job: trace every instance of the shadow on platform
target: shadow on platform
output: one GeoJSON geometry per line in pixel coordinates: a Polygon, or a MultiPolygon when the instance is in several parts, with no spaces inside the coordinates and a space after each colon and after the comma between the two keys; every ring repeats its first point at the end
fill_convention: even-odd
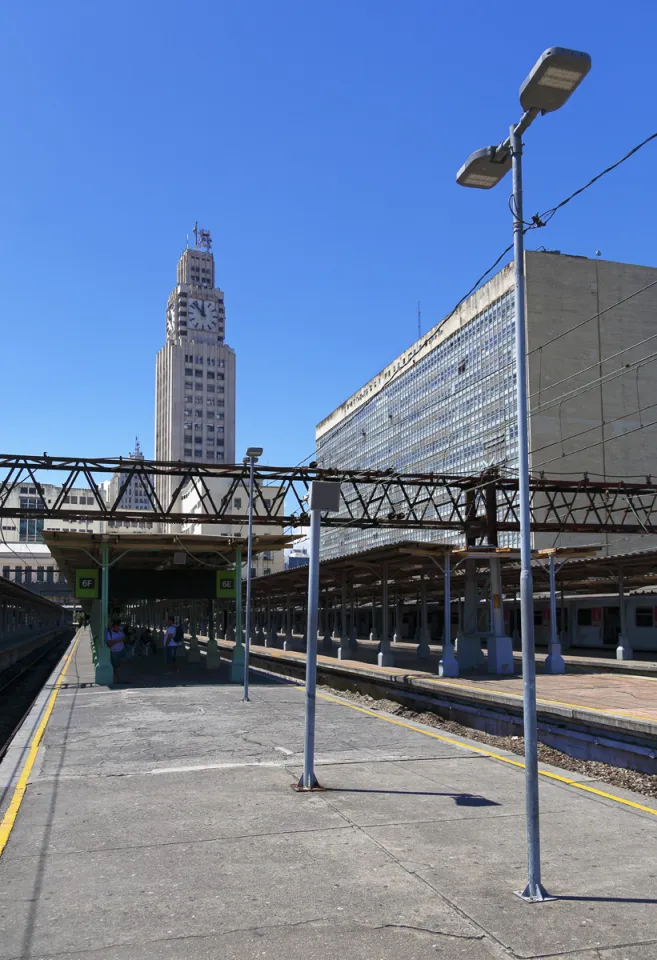
{"type": "MultiPolygon", "coordinates": [[[[207,669],[204,656],[199,663],[189,663],[184,659],[177,663],[174,670],[165,660],[161,652],[154,656],[138,656],[124,661],[120,668],[120,682],[106,685],[111,689],[195,686],[224,686],[229,685],[237,687],[242,683],[231,680],[231,662],[222,659],[219,668],[207,669]]],[[[249,686],[276,685],[289,682],[281,678],[274,678],[250,669],[249,674],[249,686]]]]}

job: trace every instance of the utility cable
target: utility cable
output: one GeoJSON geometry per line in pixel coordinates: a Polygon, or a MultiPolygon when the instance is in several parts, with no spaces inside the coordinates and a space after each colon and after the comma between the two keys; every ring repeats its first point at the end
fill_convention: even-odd
{"type": "Polygon", "coordinates": [[[539,215],[541,225],[547,225],[556,213],[559,210],[585,191],[602,178],[625,162],[651,141],[657,139],[657,131],[647,137],[641,142],[634,147],[616,162],[607,167],[581,187],[575,191],[552,208],[539,215]]]}
{"type": "Polygon", "coordinates": [[[538,346],[527,352],[527,357],[540,350],[541,350],[571,333],[579,329],[587,323],[597,319],[619,306],[620,306],[636,296],[657,285],[657,280],[654,280],[606,308],[596,313],[565,331],[562,332],[538,346]]]}
{"type": "MultiPolygon", "coordinates": [[[[606,420],[601,424],[596,424],[579,432],[543,445],[529,451],[529,455],[534,455],[553,446],[566,443],[589,432],[600,429],[624,419],[641,414],[646,411],[657,407],[657,402],[635,411],[621,415],[610,420],[606,420]]],[[[563,458],[571,455],[569,453],[562,453],[563,458]]]]}
{"type": "Polygon", "coordinates": [[[555,462],[567,456],[569,457],[593,448],[602,444],[611,442],[622,438],[652,426],[657,426],[657,420],[655,420],[641,425],[616,436],[604,438],[595,442],[576,449],[560,456],[549,459],[538,464],[534,465],[534,470],[544,466],[549,463],[555,462]]]}

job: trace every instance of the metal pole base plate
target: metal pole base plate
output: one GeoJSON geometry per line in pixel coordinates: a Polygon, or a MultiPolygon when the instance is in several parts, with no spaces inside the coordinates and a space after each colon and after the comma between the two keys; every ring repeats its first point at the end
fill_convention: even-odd
{"type": "Polygon", "coordinates": [[[319,783],[314,775],[311,777],[311,786],[305,786],[303,782],[303,778],[302,776],[298,782],[291,785],[293,790],[297,792],[321,792],[325,790],[319,783]]]}
{"type": "Polygon", "coordinates": [[[559,898],[549,895],[542,885],[538,883],[535,894],[531,894],[529,885],[527,885],[523,891],[514,891],[514,895],[528,903],[534,903],[557,900],[559,898]]]}

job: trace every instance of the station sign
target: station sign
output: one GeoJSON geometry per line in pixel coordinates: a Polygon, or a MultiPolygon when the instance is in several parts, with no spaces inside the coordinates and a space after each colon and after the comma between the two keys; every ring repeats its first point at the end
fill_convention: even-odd
{"type": "Polygon", "coordinates": [[[219,570],[216,574],[216,598],[233,599],[236,597],[236,570],[219,570]]]}
{"type": "Polygon", "coordinates": [[[88,569],[76,569],[75,574],[75,597],[81,599],[95,599],[99,598],[100,590],[100,568],[90,568],[88,569]]]}

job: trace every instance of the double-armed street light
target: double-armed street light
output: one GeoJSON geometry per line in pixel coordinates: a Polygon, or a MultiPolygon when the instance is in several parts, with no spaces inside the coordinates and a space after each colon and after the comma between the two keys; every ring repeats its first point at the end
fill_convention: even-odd
{"type": "MultiPolygon", "coordinates": [[[[253,519],[254,465],[262,455],[264,448],[251,446],[247,448],[246,455],[243,462],[249,465],[249,502],[248,525],[247,568],[246,610],[245,623],[245,637],[244,688],[243,701],[249,701],[249,662],[251,627],[251,595],[252,561],[253,519]]],[[[241,604],[241,597],[237,597],[237,602],[241,604]]]]}
{"type": "Polygon", "coordinates": [[[555,111],[563,106],[591,69],[591,59],[588,54],[554,46],[543,53],[520,88],[520,104],[524,112],[519,122],[511,125],[509,137],[497,146],[491,146],[475,151],[457,173],[457,183],[468,188],[491,189],[512,169],[512,198],[515,299],[515,349],[517,388],[519,507],[521,566],[520,583],[526,785],[526,809],[528,856],[528,883],[519,896],[530,903],[550,899],[541,883],[539,816],[533,592],[531,557],[526,346],[524,252],[524,230],[522,196],[522,134],[539,115],[555,111]]]}

